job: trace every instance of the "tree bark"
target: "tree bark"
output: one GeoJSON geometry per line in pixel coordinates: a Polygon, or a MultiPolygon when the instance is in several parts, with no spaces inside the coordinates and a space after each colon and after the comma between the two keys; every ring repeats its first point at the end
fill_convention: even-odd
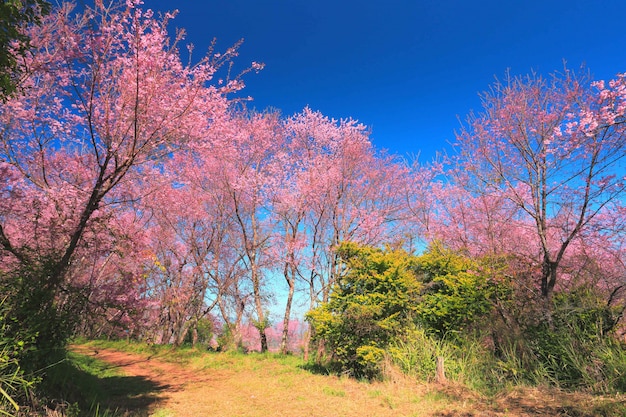
{"type": "Polygon", "coordinates": [[[295,274],[293,271],[293,265],[290,269],[286,264],[284,274],[289,287],[289,291],[283,321],[283,325],[281,343],[280,350],[282,354],[288,354],[288,336],[291,310],[292,304],[295,288],[295,274]]]}

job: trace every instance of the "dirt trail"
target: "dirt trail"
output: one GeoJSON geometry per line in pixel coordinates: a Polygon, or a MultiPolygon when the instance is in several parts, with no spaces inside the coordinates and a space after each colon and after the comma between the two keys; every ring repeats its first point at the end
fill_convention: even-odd
{"type": "Polygon", "coordinates": [[[146,416],[155,413],[160,417],[194,417],[198,416],[225,417],[241,416],[256,417],[278,416],[301,417],[345,416],[350,417],[375,416],[385,417],[398,416],[475,416],[471,413],[443,412],[431,403],[418,407],[416,398],[425,392],[397,392],[391,395],[375,386],[348,379],[311,374],[305,371],[294,369],[268,361],[252,368],[239,366],[234,358],[232,365],[219,368],[197,369],[159,360],[158,356],[146,356],[82,345],[71,347],[74,352],[96,358],[112,365],[129,377],[139,377],[151,383],[155,389],[143,395],[143,399],[132,398],[133,406],[128,407],[123,398],[115,402],[123,408],[130,408],[132,416],[146,416]],[[403,409],[410,404],[409,409],[403,409]]]}
{"type": "Polygon", "coordinates": [[[160,360],[158,355],[147,356],[82,345],[71,347],[77,353],[94,357],[111,365],[129,378],[136,378],[152,386],[150,390],[131,396],[120,386],[114,401],[120,408],[129,410],[129,416],[192,417],[200,416],[215,417],[264,417],[268,416],[311,417],[339,416],[351,417],[434,416],[445,417],[513,417],[589,415],[585,414],[571,414],[559,405],[558,399],[543,395],[539,398],[531,398],[527,392],[518,397],[511,395],[487,406],[481,399],[465,391],[455,391],[454,387],[435,387],[404,382],[396,383],[363,383],[347,378],[318,375],[290,366],[282,365],[272,360],[252,362],[242,365],[241,358],[220,357],[220,362],[203,368],[177,364],[160,360]]]}
{"type": "Polygon", "coordinates": [[[156,384],[160,390],[171,392],[176,392],[181,390],[190,384],[198,384],[210,382],[211,380],[208,375],[191,370],[174,363],[170,363],[159,360],[157,355],[146,356],[128,353],[114,350],[88,347],[89,346],[72,346],[72,350],[77,353],[94,357],[110,364],[112,368],[119,368],[125,375],[142,377],[156,384]]]}
{"type": "Polygon", "coordinates": [[[201,372],[184,367],[180,365],[159,360],[158,355],[147,356],[100,348],[79,345],[73,346],[71,350],[82,355],[91,356],[110,364],[112,368],[118,368],[125,375],[132,377],[139,377],[151,383],[154,388],[152,392],[143,394],[147,401],[130,401],[131,406],[122,398],[118,398],[115,402],[123,408],[130,408],[131,415],[151,415],[156,410],[164,410],[162,414],[174,417],[197,416],[201,415],[212,416],[221,415],[216,413],[200,414],[190,411],[207,402],[209,396],[223,387],[223,382],[231,376],[232,372],[221,370],[211,370],[211,372],[201,372]],[[203,394],[190,397],[189,392],[198,393],[201,390],[203,394]],[[139,403],[141,409],[131,409],[139,403]]]}

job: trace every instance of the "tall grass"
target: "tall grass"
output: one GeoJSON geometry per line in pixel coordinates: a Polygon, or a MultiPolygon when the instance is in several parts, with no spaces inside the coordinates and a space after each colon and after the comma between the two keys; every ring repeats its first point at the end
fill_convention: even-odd
{"type": "Polygon", "coordinates": [[[22,340],[10,337],[7,333],[8,320],[8,308],[6,298],[0,301],[0,415],[15,415],[20,409],[19,404],[23,404],[29,396],[30,392],[37,378],[29,378],[24,372],[20,365],[19,360],[20,355],[24,350],[24,343],[22,340]]]}
{"type": "Polygon", "coordinates": [[[436,376],[436,362],[438,357],[443,357],[445,366],[445,375],[447,379],[466,385],[475,389],[486,389],[489,379],[485,375],[485,371],[490,365],[486,350],[478,342],[470,340],[458,341],[452,341],[431,336],[422,328],[417,327],[410,330],[402,339],[392,342],[389,348],[388,353],[393,363],[397,366],[406,374],[417,379],[428,382],[434,381],[436,376]]]}
{"type": "Polygon", "coordinates": [[[497,353],[480,339],[467,335],[449,340],[429,335],[424,329],[417,327],[407,332],[402,339],[391,343],[388,354],[392,362],[405,374],[427,382],[435,380],[437,356],[444,358],[446,377],[450,380],[460,383],[484,393],[492,393],[515,386],[536,386],[547,385],[559,388],[605,394],[626,393],[626,348],[612,336],[590,333],[588,329],[580,329],[570,325],[565,327],[550,330],[532,331],[503,340],[498,347],[497,353]]]}
{"type": "Polygon", "coordinates": [[[552,385],[568,389],[582,390],[600,393],[617,393],[626,391],[626,351],[623,345],[612,336],[603,334],[600,327],[596,328],[594,324],[583,328],[571,322],[566,325],[551,331],[542,330],[533,333],[534,339],[530,340],[529,345],[536,357],[536,361],[541,365],[541,376],[552,385]]]}
{"type": "Polygon", "coordinates": [[[0,414],[10,416],[16,414],[20,408],[18,404],[19,399],[25,397],[32,383],[25,378],[16,360],[11,358],[9,351],[5,343],[0,342],[3,346],[0,349],[0,414]]]}

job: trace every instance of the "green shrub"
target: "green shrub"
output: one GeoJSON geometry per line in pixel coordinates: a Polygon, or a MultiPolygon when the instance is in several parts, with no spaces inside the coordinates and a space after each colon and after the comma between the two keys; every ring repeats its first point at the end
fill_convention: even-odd
{"type": "Polygon", "coordinates": [[[623,360],[626,355],[622,345],[616,341],[611,330],[614,326],[615,314],[592,289],[581,287],[569,292],[565,292],[555,295],[551,315],[552,321],[529,326],[525,332],[530,347],[542,366],[546,378],[550,383],[564,388],[583,389],[601,392],[623,391],[625,366],[623,360]]]}
{"type": "Polygon", "coordinates": [[[12,358],[7,347],[6,340],[2,340],[0,344],[0,414],[9,415],[14,415],[19,409],[18,403],[26,395],[31,383],[24,378],[23,373],[16,359],[12,358]]]}
{"type": "MultiPolygon", "coordinates": [[[[380,376],[380,361],[391,344],[410,346],[414,343],[406,334],[433,342],[424,332],[446,342],[432,349],[440,349],[444,346],[454,349],[461,345],[464,333],[468,331],[493,310],[493,298],[501,294],[503,285],[496,280],[487,278],[488,268],[475,261],[435,244],[423,255],[419,257],[410,255],[403,251],[394,251],[360,246],[353,243],[343,243],[337,251],[345,267],[345,274],[335,283],[329,302],[321,305],[307,315],[314,329],[314,340],[324,341],[332,359],[336,361],[342,370],[358,377],[366,376],[370,378],[380,376]],[[420,329],[417,334],[413,330],[418,323],[420,329]]],[[[464,366],[461,356],[457,355],[449,367],[464,366]]],[[[434,361],[434,354],[413,352],[408,354],[424,354],[434,361]]],[[[429,367],[423,359],[417,359],[420,365],[429,367]]],[[[405,359],[395,358],[401,362],[405,359]]]]}
{"type": "Polygon", "coordinates": [[[420,278],[424,285],[424,290],[417,309],[417,317],[424,327],[440,337],[452,338],[462,332],[487,315],[492,309],[491,299],[499,290],[500,284],[488,280],[484,267],[479,262],[444,248],[439,243],[433,243],[423,255],[417,258],[417,270],[420,278]]]}
{"type": "Polygon", "coordinates": [[[190,345],[195,345],[195,343],[199,343],[199,344],[207,347],[213,336],[213,322],[210,318],[204,317],[196,321],[193,326],[189,330],[186,335],[184,343],[190,345]]]}
{"type": "Polygon", "coordinates": [[[621,312],[608,307],[596,288],[583,287],[555,294],[547,317],[544,300],[536,300],[513,292],[514,287],[502,272],[507,260],[481,259],[473,260],[434,244],[422,256],[416,257],[401,251],[384,250],[344,243],[337,250],[346,272],[336,282],[328,302],[309,312],[308,317],[313,329],[313,341],[325,346],[327,366],[356,377],[377,378],[381,376],[383,358],[388,357],[406,373],[423,380],[431,380],[434,376],[437,357],[444,357],[447,378],[464,383],[484,391],[492,391],[511,384],[549,384],[568,389],[583,389],[598,392],[623,392],[626,388],[626,353],[623,345],[616,340],[613,331],[621,312]]]}
{"type": "Polygon", "coordinates": [[[414,258],[402,251],[381,250],[376,248],[358,246],[353,243],[344,243],[338,248],[338,253],[346,268],[346,274],[338,279],[331,294],[330,301],[309,312],[307,318],[312,324],[314,331],[313,341],[323,340],[332,360],[336,361],[341,370],[355,377],[376,378],[380,376],[380,364],[388,344],[412,322],[422,284],[416,279],[414,258]]]}
{"type": "Polygon", "coordinates": [[[495,372],[500,380],[512,381],[516,383],[548,384],[568,389],[580,389],[597,392],[623,392],[625,387],[626,355],[623,345],[617,341],[612,330],[616,322],[618,313],[607,306],[595,289],[582,287],[570,291],[556,294],[552,301],[548,320],[542,315],[545,310],[543,305],[536,308],[540,315],[527,314],[520,322],[519,333],[512,333],[506,337],[501,337],[497,354],[498,360],[495,372]]]}
{"type": "Polygon", "coordinates": [[[61,289],[51,284],[48,278],[54,265],[52,261],[43,259],[28,266],[23,266],[9,273],[0,274],[0,293],[5,295],[3,333],[19,349],[15,349],[16,358],[27,373],[38,372],[63,357],[65,347],[83,313],[84,298],[78,289],[68,287],[61,289]]]}

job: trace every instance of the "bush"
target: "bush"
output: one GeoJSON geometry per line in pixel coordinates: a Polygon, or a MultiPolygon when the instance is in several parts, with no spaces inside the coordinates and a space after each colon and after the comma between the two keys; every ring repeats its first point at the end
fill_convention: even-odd
{"type": "Polygon", "coordinates": [[[486,268],[479,263],[435,244],[421,257],[412,256],[403,251],[394,251],[360,246],[353,243],[344,243],[338,249],[338,254],[345,267],[345,275],[340,277],[333,288],[329,302],[321,305],[309,313],[308,318],[314,329],[313,341],[324,340],[331,357],[343,371],[355,376],[372,378],[380,376],[380,362],[391,343],[406,343],[411,346],[414,342],[405,336],[407,332],[420,339],[427,335],[415,335],[413,330],[417,324],[421,330],[441,340],[448,340],[445,346],[454,347],[453,340],[461,343],[462,335],[493,310],[492,298],[502,293],[503,284],[487,279],[486,268]]]}
{"type": "Polygon", "coordinates": [[[197,320],[192,326],[187,333],[185,339],[185,344],[193,345],[194,347],[196,343],[208,347],[209,343],[213,337],[214,324],[212,318],[204,317],[197,320]]]}
{"type": "Polygon", "coordinates": [[[0,293],[5,294],[3,333],[17,349],[13,353],[26,372],[39,371],[62,357],[67,341],[72,335],[77,323],[82,315],[82,302],[84,298],[77,289],[53,287],[48,281],[53,262],[43,260],[36,264],[22,267],[0,276],[0,293]]]}
{"type": "Polygon", "coordinates": [[[338,248],[338,254],[345,267],[345,274],[337,280],[328,303],[324,303],[307,314],[313,329],[313,341],[325,346],[329,367],[356,377],[380,378],[383,359],[387,356],[406,373],[423,380],[434,378],[436,358],[440,356],[445,360],[447,377],[485,391],[491,391],[510,384],[548,384],[570,389],[583,389],[598,392],[623,392],[626,388],[626,352],[613,333],[621,311],[608,307],[596,288],[581,287],[570,291],[555,294],[547,317],[545,300],[514,296],[514,287],[502,272],[502,260],[494,259],[473,260],[434,244],[423,256],[415,257],[401,251],[390,251],[344,243],[338,248]]]}
{"type": "Polygon", "coordinates": [[[309,312],[307,317],[314,330],[313,341],[323,340],[332,361],[336,362],[341,370],[355,377],[376,378],[380,377],[380,364],[389,343],[411,323],[422,286],[416,278],[414,258],[402,251],[385,251],[375,248],[359,246],[353,243],[343,243],[338,250],[338,254],[346,267],[346,274],[338,279],[331,294],[330,301],[309,312]]]}
{"type": "Polygon", "coordinates": [[[496,366],[493,371],[495,378],[501,383],[546,384],[568,389],[579,389],[597,392],[624,392],[626,380],[626,353],[622,344],[617,340],[613,331],[619,312],[609,308],[595,289],[582,287],[567,292],[562,292],[554,295],[547,320],[545,300],[540,300],[541,304],[532,309],[530,304],[518,315],[517,328],[497,329],[497,344],[494,354],[496,358],[496,366]]]}
{"type": "Polygon", "coordinates": [[[487,315],[492,309],[492,297],[499,292],[502,285],[488,280],[482,265],[476,261],[444,248],[439,244],[435,243],[421,256],[416,260],[418,273],[424,285],[424,290],[417,309],[417,318],[426,329],[440,337],[453,338],[487,315]]]}

